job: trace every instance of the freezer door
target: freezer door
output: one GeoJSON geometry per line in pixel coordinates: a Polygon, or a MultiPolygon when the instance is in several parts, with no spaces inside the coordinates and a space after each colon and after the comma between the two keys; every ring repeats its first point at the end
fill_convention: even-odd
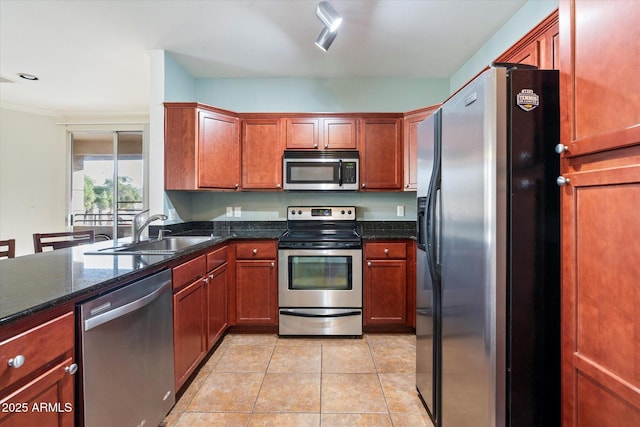
{"type": "Polygon", "coordinates": [[[505,205],[506,125],[506,74],[504,69],[496,68],[487,71],[469,84],[442,106],[442,187],[441,192],[442,214],[442,283],[442,427],[468,426],[489,427],[504,425],[504,350],[504,310],[505,264],[505,249],[506,209],[505,205]]]}

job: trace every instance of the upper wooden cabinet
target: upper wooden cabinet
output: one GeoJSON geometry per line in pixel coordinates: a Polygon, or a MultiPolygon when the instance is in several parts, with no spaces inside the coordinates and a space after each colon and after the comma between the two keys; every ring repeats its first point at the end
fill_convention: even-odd
{"type": "Polygon", "coordinates": [[[402,118],[389,116],[387,117],[365,118],[360,119],[360,139],[359,143],[360,157],[360,178],[361,190],[369,191],[374,190],[401,190],[403,185],[402,118]]]}
{"type": "Polygon", "coordinates": [[[418,142],[417,133],[418,125],[437,110],[440,105],[437,105],[406,113],[404,117],[404,191],[413,191],[417,190],[417,170],[418,142]]]}
{"type": "Polygon", "coordinates": [[[233,113],[194,103],[165,103],[165,190],[186,190],[209,189],[234,190],[240,188],[239,120],[233,113]]]}
{"type": "Polygon", "coordinates": [[[242,119],[242,144],[241,148],[242,158],[242,188],[248,190],[252,189],[259,190],[278,190],[282,188],[282,167],[283,141],[281,129],[281,120],[277,118],[267,119],[242,119]]]}
{"type": "Polygon", "coordinates": [[[540,69],[559,69],[559,19],[558,10],[556,10],[531,31],[495,60],[498,62],[507,62],[518,63],[536,66],[540,69]]]}
{"type": "Polygon", "coordinates": [[[353,149],[357,149],[357,122],[356,118],[344,117],[288,117],[284,119],[285,123],[286,145],[286,149],[329,149],[334,150],[353,149]]]}

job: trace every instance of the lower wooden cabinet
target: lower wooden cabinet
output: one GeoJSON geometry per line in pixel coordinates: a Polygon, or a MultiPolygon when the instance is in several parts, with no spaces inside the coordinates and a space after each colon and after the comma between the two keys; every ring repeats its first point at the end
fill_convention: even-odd
{"type": "Polygon", "coordinates": [[[250,325],[273,326],[278,325],[277,280],[277,241],[256,241],[254,242],[244,242],[236,244],[235,279],[235,325],[250,325]]]}
{"type": "Polygon", "coordinates": [[[206,255],[201,255],[174,268],[173,273],[173,282],[174,294],[173,298],[174,322],[174,358],[176,390],[179,390],[205,357],[209,351],[223,335],[228,325],[228,248],[225,246],[214,250],[206,255]]]}
{"type": "Polygon", "coordinates": [[[413,253],[414,245],[412,241],[398,240],[378,241],[365,242],[364,247],[363,286],[363,304],[364,326],[400,326],[415,327],[414,307],[415,303],[415,281],[413,277],[415,273],[415,265],[413,253]]]}
{"type": "Polygon", "coordinates": [[[179,390],[207,353],[206,342],[206,331],[205,327],[206,309],[205,303],[206,295],[205,280],[201,278],[182,289],[174,295],[174,358],[176,390],[179,390]]]}
{"type": "Polygon", "coordinates": [[[74,426],[75,393],[75,373],[78,368],[74,361],[75,322],[73,311],[18,334],[0,343],[0,426],[74,426]]]}

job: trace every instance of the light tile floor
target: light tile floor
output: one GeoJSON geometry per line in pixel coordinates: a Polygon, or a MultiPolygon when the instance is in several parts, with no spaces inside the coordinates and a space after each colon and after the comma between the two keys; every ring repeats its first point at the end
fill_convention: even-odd
{"type": "Polygon", "coordinates": [[[276,335],[257,335],[229,334],[200,371],[163,422],[168,427],[230,426],[327,427],[349,426],[384,427],[390,426],[431,427],[431,423],[415,390],[415,336],[408,334],[365,334],[362,339],[344,338],[280,338],[276,335]]]}

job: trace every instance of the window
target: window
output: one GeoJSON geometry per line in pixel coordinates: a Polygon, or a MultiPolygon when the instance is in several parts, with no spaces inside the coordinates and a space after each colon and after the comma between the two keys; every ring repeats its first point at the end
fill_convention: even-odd
{"type": "Polygon", "coordinates": [[[94,229],[96,240],[130,236],[131,223],[134,215],[144,210],[147,203],[145,199],[144,135],[142,131],[109,131],[103,132],[76,131],[70,132],[71,158],[71,225],[74,230],[94,229]]]}

